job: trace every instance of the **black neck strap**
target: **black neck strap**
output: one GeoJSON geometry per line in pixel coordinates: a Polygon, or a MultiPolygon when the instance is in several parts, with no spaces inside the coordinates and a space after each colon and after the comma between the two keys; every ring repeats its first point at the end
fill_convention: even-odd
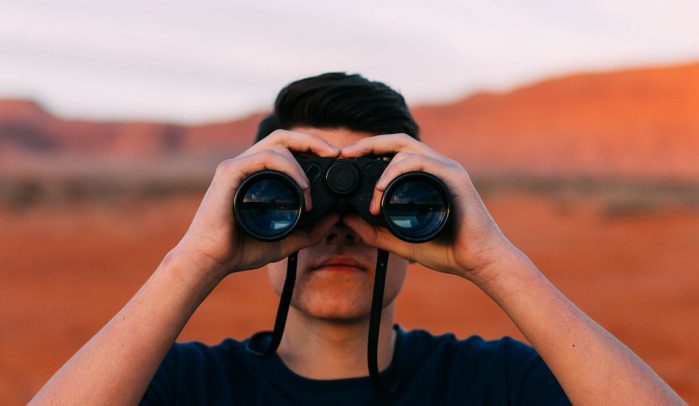
{"type": "MultiPolygon", "coordinates": [[[[383,297],[389,253],[384,250],[378,250],[376,269],[372,300],[368,338],[368,365],[370,376],[380,390],[390,393],[394,391],[398,385],[400,374],[400,366],[392,368],[395,373],[386,377],[386,381],[381,377],[378,365],[378,342],[383,304],[383,297]]],[[[288,257],[287,272],[283,289],[280,300],[273,330],[270,341],[265,339],[270,336],[267,331],[254,334],[248,342],[247,351],[255,355],[262,356],[269,355],[275,352],[281,341],[289,309],[296,277],[298,251],[288,257]]]]}
{"type": "Polygon", "coordinates": [[[368,341],[368,364],[370,376],[380,390],[391,393],[395,390],[399,382],[399,367],[392,369],[396,373],[391,376],[387,376],[385,381],[381,377],[378,365],[378,346],[381,317],[383,306],[383,301],[386,273],[389,255],[388,251],[379,249],[378,252],[371,310],[368,341]]]}
{"type": "Polygon", "coordinates": [[[289,309],[296,277],[298,254],[298,250],[288,257],[287,271],[275,321],[270,343],[268,344],[259,341],[268,336],[268,332],[260,332],[252,336],[248,343],[247,348],[249,352],[259,356],[266,355],[270,355],[276,351],[281,341],[289,309]]]}

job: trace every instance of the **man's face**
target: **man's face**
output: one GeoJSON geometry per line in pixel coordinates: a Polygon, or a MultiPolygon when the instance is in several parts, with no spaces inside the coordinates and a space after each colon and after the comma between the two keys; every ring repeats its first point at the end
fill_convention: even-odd
{"type": "MultiPolygon", "coordinates": [[[[348,321],[367,318],[370,312],[378,248],[367,246],[347,227],[340,221],[326,233],[321,242],[301,250],[298,256],[297,276],[292,299],[291,306],[311,317],[339,321],[348,321]]],[[[391,253],[389,258],[384,296],[384,307],[392,303],[400,290],[406,275],[408,261],[391,253]]],[[[297,127],[290,130],[318,135],[340,149],[372,134],[340,129],[321,129],[305,127],[297,127]]],[[[283,287],[287,265],[287,259],[267,265],[268,276],[274,289],[279,295],[283,287]]]]}

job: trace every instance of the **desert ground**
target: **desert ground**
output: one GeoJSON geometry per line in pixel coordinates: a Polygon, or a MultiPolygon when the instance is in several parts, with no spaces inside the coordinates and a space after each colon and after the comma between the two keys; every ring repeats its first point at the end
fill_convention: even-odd
{"type": "MultiPolygon", "coordinates": [[[[29,207],[4,207],[0,212],[0,404],[25,404],[45,381],[129,299],[184,233],[202,195],[196,191],[171,196],[92,203],[35,204],[29,207]]],[[[692,337],[699,337],[699,297],[696,292],[699,281],[699,209],[679,204],[658,205],[640,210],[636,208],[620,209],[601,198],[568,199],[534,192],[511,190],[484,193],[484,201],[506,235],[523,250],[566,296],[638,354],[691,404],[699,404],[699,353],[692,337]]],[[[476,334],[490,339],[506,335],[524,339],[510,320],[485,294],[463,279],[414,266],[397,301],[397,321],[407,328],[424,328],[436,333],[452,332],[461,338],[476,334]]],[[[241,338],[272,326],[277,304],[264,272],[257,270],[230,275],[218,286],[190,321],[178,339],[216,343],[225,337],[241,338]]]]}

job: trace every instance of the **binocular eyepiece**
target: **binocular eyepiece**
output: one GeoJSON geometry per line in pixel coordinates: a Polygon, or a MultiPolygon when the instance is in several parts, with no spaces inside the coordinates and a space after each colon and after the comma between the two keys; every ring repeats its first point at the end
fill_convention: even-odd
{"type": "Polygon", "coordinates": [[[452,202],[448,188],[440,179],[428,173],[418,171],[405,173],[397,177],[387,186],[380,203],[381,216],[374,216],[368,211],[375,185],[391,159],[376,157],[364,157],[347,159],[295,157],[309,179],[313,209],[306,213],[302,190],[291,177],[279,171],[267,170],[252,174],[241,182],[234,197],[234,213],[237,224],[250,236],[260,241],[275,241],[285,238],[298,227],[312,224],[331,210],[341,214],[356,213],[370,223],[388,228],[395,236],[405,241],[415,243],[429,241],[441,233],[450,218],[452,202]]]}

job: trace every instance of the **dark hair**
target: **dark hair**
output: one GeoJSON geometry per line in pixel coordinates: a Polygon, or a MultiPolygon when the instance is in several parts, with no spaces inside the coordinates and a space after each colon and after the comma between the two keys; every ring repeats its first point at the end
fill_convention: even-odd
{"type": "Polygon", "coordinates": [[[405,133],[419,140],[419,128],[412,116],[402,95],[381,82],[371,81],[358,74],[348,74],[340,72],[332,72],[302,79],[292,82],[281,90],[276,99],[273,112],[259,123],[256,142],[278,129],[289,129],[296,126],[305,126],[321,128],[345,128],[349,130],[379,134],[398,133],[405,133]]]}

